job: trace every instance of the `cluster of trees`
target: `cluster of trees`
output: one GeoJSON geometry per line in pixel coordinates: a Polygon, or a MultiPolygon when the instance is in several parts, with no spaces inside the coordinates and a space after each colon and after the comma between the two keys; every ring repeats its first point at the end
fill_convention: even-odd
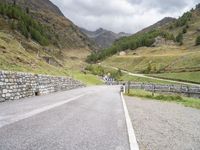
{"type": "Polygon", "coordinates": [[[102,76],[106,73],[105,72],[104,68],[98,65],[99,66],[94,65],[90,65],[88,66],[84,69],[95,75],[102,76]]]}
{"type": "Polygon", "coordinates": [[[36,41],[42,45],[47,45],[49,44],[47,32],[48,28],[35,20],[29,15],[29,10],[27,7],[26,11],[21,8],[14,3],[12,6],[12,4],[0,3],[0,13],[1,15],[9,17],[12,20],[10,24],[11,24],[12,29],[18,30],[19,31],[27,38],[31,37],[32,39],[36,41]]]}
{"type": "Polygon", "coordinates": [[[155,38],[158,36],[160,36],[168,40],[175,40],[175,39],[173,35],[174,34],[170,34],[167,32],[156,30],[152,30],[152,31],[145,33],[138,34],[128,37],[124,37],[118,40],[109,48],[102,50],[103,51],[93,53],[87,57],[87,62],[91,63],[95,63],[100,60],[102,60],[119,52],[122,51],[129,49],[134,50],[138,48],[139,47],[145,46],[149,47],[150,46],[155,42],[155,38]]]}
{"type": "Polygon", "coordinates": [[[187,12],[182,15],[184,16],[182,16],[177,20],[175,24],[177,28],[178,27],[187,26],[188,22],[189,21],[190,21],[192,17],[192,13],[191,12],[187,12]]]}
{"type": "Polygon", "coordinates": [[[111,77],[116,80],[120,80],[121,76],[123,75],[121,70],[120,69],[115,71],[110,71],[109,69],[109,71],[104,69],[102,66],[98,65],[90,65],[88,66],[84,69],[95,75],[102,76],[107,75],[105,74],[110,74],[110,78],[111,77]]]}

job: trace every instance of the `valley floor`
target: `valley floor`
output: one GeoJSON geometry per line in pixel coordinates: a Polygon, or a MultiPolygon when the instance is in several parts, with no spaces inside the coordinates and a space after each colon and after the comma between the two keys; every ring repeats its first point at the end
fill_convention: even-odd
{"type": "Polygon", "coordinates": [[[187,149],[200,150],[200,110],[185,107],[181,105],[173,103],[148,100],[132,97],[125,97],[128,108],[133,125],[138,143],[141,150],[162,150],[160,149],[169,150],[189,150],[187,149]]]}

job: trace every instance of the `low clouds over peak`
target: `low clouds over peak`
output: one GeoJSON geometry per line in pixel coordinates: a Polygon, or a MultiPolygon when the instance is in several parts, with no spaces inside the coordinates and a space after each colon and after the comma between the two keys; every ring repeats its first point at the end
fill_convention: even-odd
{"type": "Polygon", "coordinates": [[[133,33],[160,20],[163,18],[168,16],[173,17],[178,17],[184,12],[190,9],[196,5],[200,0],[141,0],[84,0],[50,0],[55,4],[61,9],[65,16],[71,20],[77,25],[85,28],[90,30],[94,30],[100,27],[117,32],[124,32],[133,33]]]}

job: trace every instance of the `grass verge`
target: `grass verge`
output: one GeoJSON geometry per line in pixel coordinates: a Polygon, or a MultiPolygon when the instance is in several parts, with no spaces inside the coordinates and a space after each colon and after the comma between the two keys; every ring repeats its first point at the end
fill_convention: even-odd
{"type": "Polygon", "coordinates": [[[78,72],[72,72],[71,75],[74,79],[78,80],[85,84],[90,86],[91,85],[102,85],[103,83],[103,82],[98,76],[91,74],[85,74],[78,72]]]}
{"type": "Polygon", "coordinates": [[[189,72],[175,73],[171,73],[155,74],[151,75],[156,77],[170,79],[181,81],[195,83],[200,83],[200,77],[199,79],[200,75],[200,71],[196,72],[189,72]]]}
{"type": "Polygon", "coordinates": [[[200,109],[200,99],[191,98],[185,97],[178,95],[173,95],[161,94],[157,94],[157,93],[153,95],[151,94],[153,93],[144,90],[132,89],[129,94],[126,95],[129,96],[133,96],[145,98],[153,100],[165,101],[170,102],[175,102],[179,104],[181,104],[187,107],[190,107],[200,109]]]}
{"type": "Polygon", "coordinates": [[[125,74],[124,72],[122,76],[120,79],[121,81],[125,81],[138,82],[147,83],[162,84],[177,84],[169,81],[164,81],[155,79],[151,79],[143,77],[139,77],[125,74]]]}

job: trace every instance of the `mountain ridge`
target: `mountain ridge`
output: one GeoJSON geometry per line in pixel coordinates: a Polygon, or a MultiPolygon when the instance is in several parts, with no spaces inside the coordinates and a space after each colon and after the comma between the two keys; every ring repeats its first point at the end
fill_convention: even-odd
{"type": "Polygon", "coordinates": [[[166,26],[166,25],[174,22],[178,19],[171,17],[164,17],[164,18],[157,22],[141,30],[136,33],[137,35],[137,33],[141,33],[148,32],[156,28],[158,28],[156,29],[163,27],[161,26],[166,26]]]}
{"type": "Polygon", "coordinates": [[[79,29],[89,38],[94,42],[96,43],[96,45],[102,49],[110,47],[114,42],[115,41],[118,39],[122,37],[129,36],[130,36],[130,34],[122,32],[118,33],[115,33],[111,31],[101,28],[98,29],[94,31],[90,31],[86,29],[82,28],[79,29]]]}

